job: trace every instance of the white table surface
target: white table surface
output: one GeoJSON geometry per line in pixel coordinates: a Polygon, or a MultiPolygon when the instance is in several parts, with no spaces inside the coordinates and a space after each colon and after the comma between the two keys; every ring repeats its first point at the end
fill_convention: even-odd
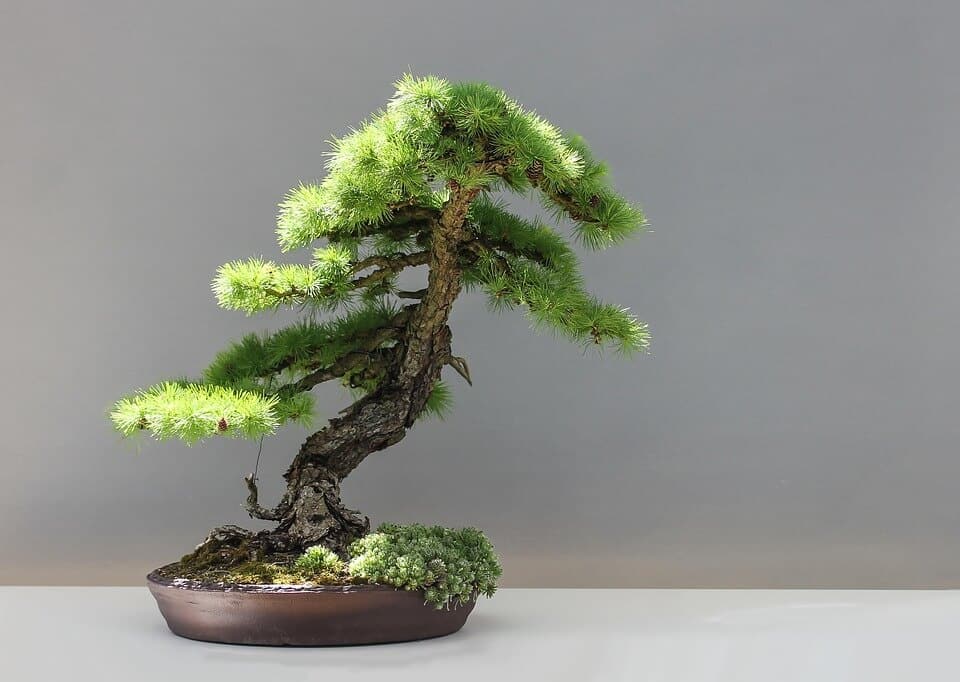
{"type": "Polygon", "coordinates": [[[413,643],[326,649],[250,647],[208,644],[182,639],[169,633],[146,588],[80,587],[0,587],[0,679],[14,682],[37,680],[212,681],[344,680],[348,682],[463,681],[617,681],[828,682],[846,680],[911,682],[960,679],[960,591],[602,590],[502,590],[491,600],[482,600],[461,632],[445,638],[413,643]]]}

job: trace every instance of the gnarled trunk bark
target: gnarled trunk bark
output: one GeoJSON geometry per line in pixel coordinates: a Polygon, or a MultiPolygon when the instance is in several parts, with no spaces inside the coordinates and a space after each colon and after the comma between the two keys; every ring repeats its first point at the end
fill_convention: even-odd
{"type": "Polygon", "coordinates": [[[422,411],[444,365],[451,361],[451,331],[447,324],[451,308],[462,287],[462,273],[459,261],[459,248],[468,236],[465,224],[468,209],[479,190],[464,190],[452,185],[452,194],[432,231],[427,288],[407,321],[385,378],[377,390],[353,404],[345,412],[306,440],[285,475],[288,489],[276,509],[265,509],[258,504],[256,482],[249,476],[247,480],[251,493],[246,506],[252,517],[278,521],[276,530],[258,534],[255,544],[261,553],[294,552],[313,545],[321,544],[343,555],[349,544],[369,531],[369,519],[343,505],[340,498],[340,482],[368,456],[400,441],[422,411]]]}

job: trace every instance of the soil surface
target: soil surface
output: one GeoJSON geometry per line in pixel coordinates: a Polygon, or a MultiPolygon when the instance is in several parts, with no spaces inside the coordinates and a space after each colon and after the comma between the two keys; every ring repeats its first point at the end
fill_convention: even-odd
{"type": "Polygon", "coordinates": [[[338,588],[346,589],[360,585],[371,585],[366,581],[341,574],[321,574],[305,575],[295,568],[292,560],[281,561],[252,561],[230,566],[197,566],[184,560],[166,565],[153,571],[149,577],[163,584],[170,584],[197,589],[235,589],[242,590],[270,588],[274,591],[289,591],[338,588]]]}
{"type": "Polygon", "coordinates": [[[156,569],[147,576],[148,580],[162,585],[194,590],[213,591],[270,593],[321,592],[350,592],[358,590],[397,590],[393,586],[370,583],[348,578],[337,582],[322,583],[311,581],[292,583],[239,583],[221,579],[221,576],[204,576],[199,578],[186,578],[178,575],[177,570],[179,564],[173,563],[156,569]]]}

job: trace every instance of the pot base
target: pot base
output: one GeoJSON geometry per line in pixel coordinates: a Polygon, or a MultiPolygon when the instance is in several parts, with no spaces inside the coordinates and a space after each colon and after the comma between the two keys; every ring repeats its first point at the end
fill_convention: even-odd
{"type": "Polygon", "coordinates": [[[448,609],[439,609],[424,603],[422,593],[378,585],[302,586],[267,585],[225,588],[166,578],[155,571],[147,576],[148,585],[170,630],[179,636],[202,641],[237,644],[281,646],[334,646],[398,642],[425,639],[449,635],[461,629],[476,602],[472,602],[448,609]]]}

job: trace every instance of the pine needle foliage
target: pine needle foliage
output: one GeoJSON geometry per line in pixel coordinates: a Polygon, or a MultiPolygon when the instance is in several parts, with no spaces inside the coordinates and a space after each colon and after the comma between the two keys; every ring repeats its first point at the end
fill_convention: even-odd
{"type": "Polygon", "coordinates": [[[433,387],[431,392],[428,397],[424,410],[425,415],[435,417],[442,419],[449,413],[452,408],[453,403],[452,392],[448,384],[443,381],[438,381],[433,387]]]}
{"type": "Polygon", "coordinates": [[[250,314],[287,305],[311,302],[326,307],[333,308],[347,300],[351,290],[350,278],[356,255],[354,251],[341,245],[335,245],[315,251],[313,263],[308,266],[293,264],[278,264],[258,258],[228,263],[220,267],[213,283],[213,289],[220,306],[226,309],[240,310],[250,314]]]}
{"type": "MultiPolygon", "coordinates": [[[[216,434],[257,438],[290,421],[306,422],[313,411],[309,391],[318,382],[335,379],[364,395],[378,390],[405,315],[411,310],[397,284],[400,271],[429,263],[432,230],[453,190],[477,190],[466,222],[470,238],[463,246],[461,257],[465,287],[484,291],[493,309],[522,308],[534,326],[588,347],[611,348],[624,354],[648,349],[648,329],[626,309],[600,301],[585,290],[573,243],[594,251],[616,245],[645,228],[644,212],[613,189],[606,165],[596,159],[582,138],[563,131],[490,84],[404,75],[386,106],[347,134],[331,141],[324,180],[298,184],[280,202],[276,232],[281,251],[314,248],[309,264],[284,264],[261,258],[228,262],[217,271],[211,287],[221,307],[250,315],[289,306],[307,310],[305,320],[272,333],[247,335],[219,353],[197,382],[164,382],[117,402],[111,416],[116,427],[124,436],[145,430],[162,439],[176,437],[190,443],[216,434]],[[516,216],[499,195],[511,193],[538,197],[550,222],[516,216]],[[319,322],[316,314],[330,312],[339,316],[319,322]],[[560,232],[564,223],[571,228],[571,240],[560,232]]],[[[438,382],[424,412],[441,417],[451,405],[450,387],[438,382]]]]}
{"type": "Polygon", "coordinates": [[[376,332],[384,329],[399,312],[399,308],[389,303],[377,301],[333,319],[323,322],[308,318],[269,334],[248,334],[219,353],[203,374],[204,382],[217,385],[238,386],[250,381],[268,380],[284,373],[295,375],[330,366],[348,354],[357,350],[376,332]]]}
{"type": "Polygon", "coordinates": [[[124,435],[131,435],[141,430],[149,430],[157,439],[178,438],[187,443],[193,443],[213,435],[255,438],[271,433],[280,422],[276,411],[278,400],[276,396],[267,397],[255,392],[193,383],[166,382],[119,401],[112,412],[112,419],[117,429],[124,435]]]}

